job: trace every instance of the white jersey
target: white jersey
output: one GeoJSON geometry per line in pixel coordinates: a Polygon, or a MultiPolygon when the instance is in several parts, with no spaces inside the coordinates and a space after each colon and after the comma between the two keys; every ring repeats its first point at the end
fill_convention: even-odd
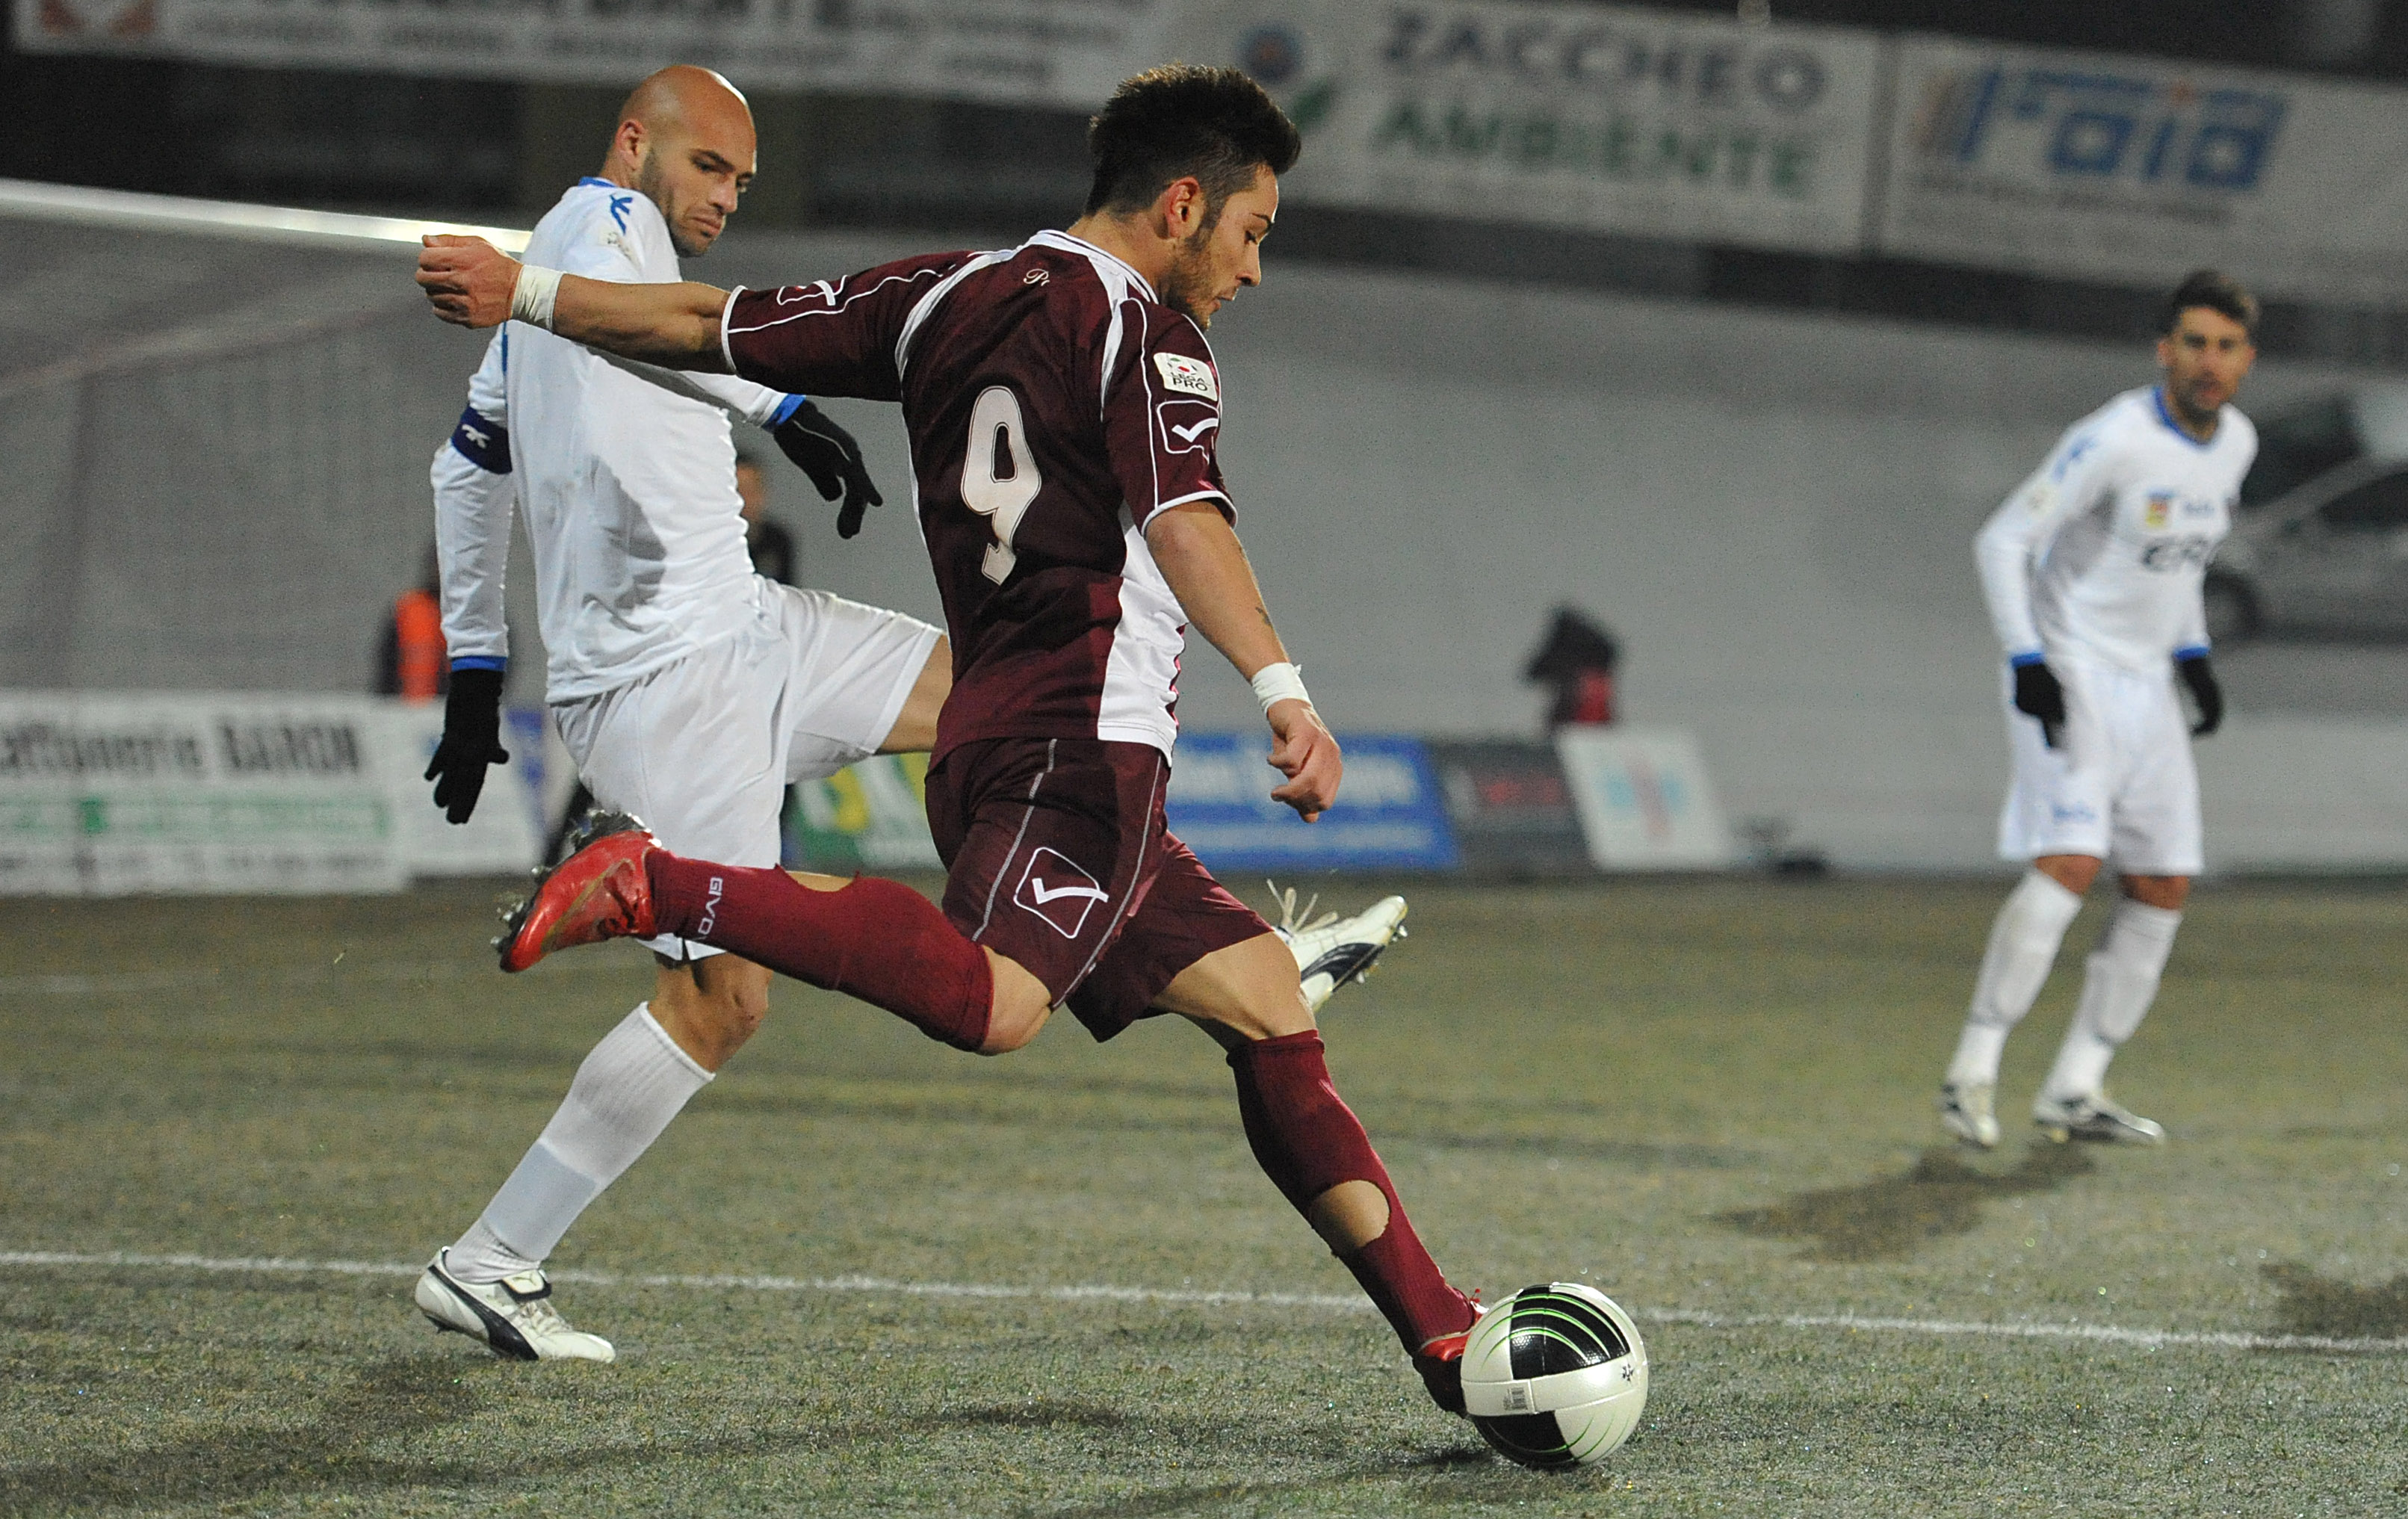
{"type": "MultiPolygon", "coordinates": [[[[548,655],[547,699],[557,703],[611,691],[734,633],[754,616],[764,589],[750,563],[735,482],[730,415],[771,427],[802,401],[731,377],[679,374],[614,361],[521,322],[501,327],[470,385],[468,411],[434,463],[445,640],[454,665],[498,667],[508,652],[501,606],[512,503],[524,509],[537,569],[539,621],[548,655]]],[[[571,188],[536,227],[525,260],[589,278],[623,282],[672,282],[682,278],[664,216],[645,194],[591,178],[571,188]]]]}
{"type": "Polygon", "coordinates": [[[1975,554],[1994,625],[2009,658],[2018,664],[2042,655],[2100,663],[2145,674],[2171,675],[2171,659],[2208,651],[2201,592],[2206,564],[2231,527],[2242,480],[2255,458],[2258,438],[2252,423],[2232,406],[2223,407],[2214,435],[2203,443],[2179,429],[2156,386],[2126,392],[2068,429],[2044,463],[1992,516],[1975,539],[1975,554]]]}

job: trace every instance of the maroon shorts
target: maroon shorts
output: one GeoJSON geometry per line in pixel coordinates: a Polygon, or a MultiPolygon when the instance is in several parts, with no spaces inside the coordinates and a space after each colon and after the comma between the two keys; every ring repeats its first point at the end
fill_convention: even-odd
{"type": "Polygon", "coordinates": [[[947,752],[927,773],[926,806],[936,845],[950,872],[942,910],[961,933],[1029,970],[1045,984],[1056,1007],[1067,1005],[1098,1040],[1110,1039],[1149,1011],[1154,999],[1182,970],[1210,953],[1269,932],[1267,923],[1215,882],[1189,850],[1167,831],[1163,801],[1170,769],[1166,756],[1150,745],[1091,739],[999,738],[967,743],[947,752]]]}

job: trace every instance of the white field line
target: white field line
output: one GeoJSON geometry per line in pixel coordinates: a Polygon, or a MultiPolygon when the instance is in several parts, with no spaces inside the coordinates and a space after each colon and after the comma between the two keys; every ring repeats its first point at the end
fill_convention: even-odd
{"type": "MultiPolygon", "coordinates": [[[[1048,1285],[900,1281],[858,1275],[821,1278],[749,1274],[631,1273],[573,1268],[552,1273],[556,1282],[607,1287],[654,1287],[792,1293],[846,1293],[960,1299],[1154,1303],[1174,1305],[1296,1308],[1341,1312],[1369,1312],[1372,1305],[1354,1295],[1231,1291],[1092,1284],[1048,1285]]],[[[2408,1354],[2408,1338],[2350,1338],[2222,1331],[2184,1331],[2077,1323],[1923,1319],[1850,1314],[1758,1314],[1640,1307],[1630,1310],[1640,1320],[1708,1328],[1827,1329],[1927,1336],[2068,1340],[2157,1348],[2408,1354]]],[[[42,1251],[0,1251],[0,1266],[200,1270],[209,1272],[414,1278],[424,1267],[404,1262],[42,1251]]]]}

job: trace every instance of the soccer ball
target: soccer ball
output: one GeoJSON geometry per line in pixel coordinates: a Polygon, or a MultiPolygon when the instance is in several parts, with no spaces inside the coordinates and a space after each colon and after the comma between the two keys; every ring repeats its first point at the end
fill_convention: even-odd
{"type": "Polygon", "coordinates": [[[1619,1448],[1636,1428],[1648,1397],[1648,1361],[1642,1340],[1629,1314],[1604,1294],[1582,1283],[1559,1282],[1526,1287],[1490,1309],[1470,1329],[1460,1369],[1467,1413],[1491,1447],[1511,1460],[1534,1469],[1559,1469],[1591,1465],[1619,1448]]]}

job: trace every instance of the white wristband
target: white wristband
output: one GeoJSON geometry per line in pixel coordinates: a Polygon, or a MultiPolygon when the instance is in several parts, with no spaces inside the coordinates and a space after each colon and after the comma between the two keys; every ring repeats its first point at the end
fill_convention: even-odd
{"type": "Polygon", "coordinates": [[[1292,699],[1312,705],[1311,698],[1301,680],[1299,666],[1290,662],[1280,662],[1264,666],[1252,677],[1251,684],[1266,717],[1275,702],[1292,699]]]}
{"type": "Polygon", "coordinates": [[[510,318],[550,330],[562,272],[538,265],[523,265],[512,290],[510,318]]]}

